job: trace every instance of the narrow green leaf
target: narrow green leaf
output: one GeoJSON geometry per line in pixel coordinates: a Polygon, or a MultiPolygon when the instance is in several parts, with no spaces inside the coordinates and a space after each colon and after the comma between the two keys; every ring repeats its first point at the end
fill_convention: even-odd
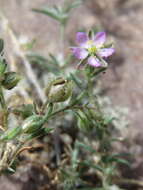
{"type": "Polygon", "coordinates": [[[55,63],[55,61],[51,55],[51,53],[49,58],[45,58],[45,57],[39,54],[32,52],[29,53],[26,54],[26,55],[29,60],[31,64],[38,64],[36,65],[40,66],[40,68],[47,72],[51,72],[55,74],[55,75],[59,75],[59,64],[57,63],[57,59],[55,63]]]}
{"type": "Polygon", "coordinates": [[[114,154],[112,155],[105,155],[102,157],[102,161],[106,163],[110,163],[114,162],[124,164],[130,166],[130,163],[126,160],[122,158],[118,157],[122,155],[118,154],[114,154]]]}
{"type": "Polygon", "coordinates": [[[91,162],[86,160],[86,161],[81,162],[79,163],[90,167],[98,170],[101,172],[104,172],[104,170],[101,166],[94,164],[91,162]]]}
{"type": "Polygon", "coordinates": [[[51,59],[52,63],[56,65],[57,66],[59,66],[60,65],[58,61],[54,55],[50,53],[49,56],[51,59]]]}
{"type": "Polygon", "coordinates": [[[92,148],[92,147],[82,143],[78,141],[76,141],[76,146],[83,148],[88,151],[93,153],[97,153],[95,149],[92,148]]]}
{"type": "Polygon", "coordinates": [[[75,74],[71,73],[70,72],[70,76],[71,80],[73,80],[77,86],[81,89],[82,87],[82,82],[75,74]]]}
{"type": "Polygon", "coordinates": [[[46,7],[46,8],[37,9],[35,8],[31,10],[38,13],[41,13],[47,15],[56,20],[59,20],[59,16],[56,14],[58,14],[56,9],[51,7],[50,9],[50,7],[46,7]]]}
{"type": "Polygon", "coordinates": [[[28,52],[26,55],[29,60],[35,62],[33,61],[37,62],[41,62],[44,63],[44,64],[48,62],[48,59],[37,53],[33,52],[28,52]]]}
{"type": "Polygon", "coordinates": [[[0,53],[2,53],[4,47],[4,43],[3,39],[0,39],[0,53]]]}
{"type": "Polygon", "coordinates": [[[16,127],[7,131],[3,134],[0,136],[0,141],[6,141],[4,140],[8,141],[6,140],[11,140],[15,138],[20,134],[22,129],[20,128],[22,127],[16,127]]]}
{"type": "Polygon", "coordinates": [[[33,133],[27,136],[26,138],[27,142],[28,140],[32,140],[33,138],[37,138],[48,134],[54,129],[52,128],[41,128],[39,129],[33,133]]]}
{"type": "MultiPolygon", "coordinates": [[[[76,8],[82,4],[83,0],[75,0],[75,1],[71,3],[70,1],[67,3],[64,9],[65,12],[70,12],[72,8],[73,9],[76,8]]],[[[66,2],[68,0],[64,1],[66,2]]]]}
{"type": "Polygon", "coordinates": [[[132,165],[127,161],[127,160],[119,158],[118,157],[115,161],[118,163],[126,165],[129,167],[132,165]]]}
{"type": "Polygon", "coordinates": [[[34,11],[38,13],[41,13],[51,17],[52,18],[60,22],[61,23],[62,23],[67,19],[68,15],[63,13],[59,13],[59,10],[53,7],[45,7],[47,8],[35,9],[31,9],[34,11]]]}
{"type": "Polygon", "coordinates": [[[73,101],[69,104],[73,106],[78,104],[81,103],[82,99],[86,96],[84,95],[87,95],[87,93],[88,92],[84,91],[79,95],[78,95],[76,99],[75,98],[71,100],[73,101]]]}

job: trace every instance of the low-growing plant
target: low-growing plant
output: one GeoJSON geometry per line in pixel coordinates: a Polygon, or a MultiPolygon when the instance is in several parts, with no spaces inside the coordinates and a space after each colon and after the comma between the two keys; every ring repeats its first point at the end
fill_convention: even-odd
{"type": "MultiPolygon", "coordinates": [[[[18,161],[18,157],[21,152],[26,149],[26,144],[36,138],[43,137],[47,135],[54,134],[57,129],[56,120],[60,120],[60,126],[68,133],[69,128],[76,128],[76,132],[74,140],[70,143],[66,143],[66,151],[63,153],[56,152],[57,176],[57,189],[72,190],[80,189],[85,190],[117,190],[121,189],[118,185],[121,175],[118,168],[119,164],[124,164],[129,165],[128,161],[124,160],[125,155],[119,153],[113,149],[113,143],[121,140],[117,135],[114,123],[115,117],[105,114],[99,100],[103,98],[95,90],[97,82],[108,68],[107,57],[113,54],[115,50],[112,43],[106,43],[106,33],[102,32],[90,30],[89,32],[77,32],[76,37],[77,46],[70,47],[71,53],[69,57],[64,55],[64,46],[61,51],[62,55],[62,59],[58,59],[58,55],[49,54],[48,59],[34,52],[27,51],[25,55],[31,65],[36,63],[41,71],[43,71],[43,75],[50,75],[45,79],[49,80],[43,89],[46,100],[42,101],[37,99],[33,96],[33,103],[29,104],[24,104],[17,106],[10,106],[5,97],[5,91],[10,91],[17,86],[21,78],[18,73],[9,70],[9,63],[4,58],[3,51],[4,43],[1,38],[0,43],[0,106],[0,174],[15,173],[18,161]],[[78,64],[73,67],[68,64],[76,60],[74,58],[78,59],[78,64]],[[61,123],[70,117],[70,122],[65,124],[61,123]],[[16,124],[10,121],[12,116],[16,119],[16,124]]],[[[81,4],[82,0],[78,0],[71,3],[66,0],[63,7],[59,6],[33,9],[33,11],[49,16],[57,21],[61,28],[61,43],[64,44],[64,30],[68,21],[70,11],[81,4]]]]}

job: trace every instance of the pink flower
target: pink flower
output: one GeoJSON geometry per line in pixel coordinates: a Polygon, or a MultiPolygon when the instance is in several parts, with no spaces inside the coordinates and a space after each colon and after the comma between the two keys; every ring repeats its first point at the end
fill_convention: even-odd
{"type": "Polygon", "coordinates": [[[84,32],[79,32],[76,34],[76,38],[77,44],[80,46],[76,47],[72,47],[71,49],[73,53],[73,54],[77,59],[82,60],[87,59],[87,64],[88,64],[94,67],[100,67],[102,66],[102,62],[101,62],[100,58],[105,58],[111,56],[115,51],[115,49],[111,47],[106,48],[105,44],[106,38],[106,33],[104,32],[99,32],[91,37],[90,37],[84,32]]]}

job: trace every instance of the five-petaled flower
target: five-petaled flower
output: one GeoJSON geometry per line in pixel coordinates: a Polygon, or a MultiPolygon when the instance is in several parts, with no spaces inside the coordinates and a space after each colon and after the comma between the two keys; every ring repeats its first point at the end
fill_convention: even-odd
{"type": "Polygon", "coordinates": [[[111,47],[106,47],[105,43],[106,39],[106,33],[104,32],[99,32],[95,34],[97,35],[93,35],[90,37],[84,32],[78,32],[76,35],[76,40],[79,47],[72,47],[71,49],[73,53],[73,54],[76,58],[80,60],[84,60],[87,59],[87,64],[88,64],[94,67],[99,67],[103,66],[100,58],[105,58],[112,55],[114,53],[115,49],[111,47]]]}

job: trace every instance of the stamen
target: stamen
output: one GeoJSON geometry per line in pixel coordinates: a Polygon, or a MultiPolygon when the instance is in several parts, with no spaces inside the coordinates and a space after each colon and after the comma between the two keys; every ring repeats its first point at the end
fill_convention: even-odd
{"type": "Polygon", "coordinates": [[[94,55],[97,51],[97,48],[95,46],[91,46],[93,47],[88,48],[88,51],[89,53],[94,55]]]}

